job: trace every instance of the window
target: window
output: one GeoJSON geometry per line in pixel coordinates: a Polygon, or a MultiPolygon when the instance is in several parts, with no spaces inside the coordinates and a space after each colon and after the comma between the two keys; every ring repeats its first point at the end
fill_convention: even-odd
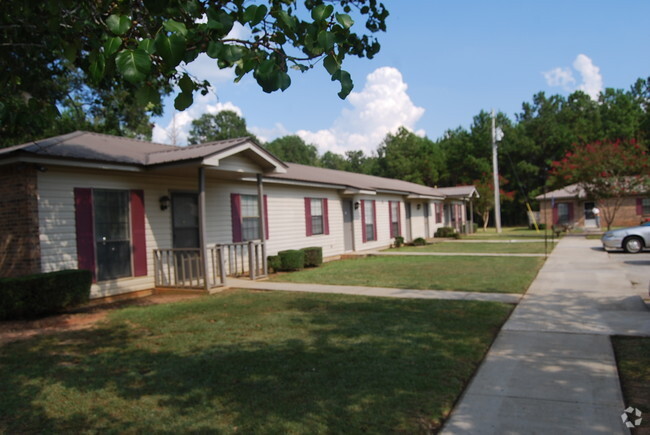
{"type": "Polygon", "coordinates": [[[395,237],[401,235],[400,222],[400,209],[398,201],[389,201],[389,208],[390,230],[390,237],[395,237]]]}
{"type": "MultiPolygon", "coordinates": [[[[234,243],[253,240],[258,240],[260,239],[258,195],[245,195],[232,193],[231,198],[232,238],[234,243]]],[[[265,220],[264,222],[266,239],[269,239],[268,212],[267,197],[265,194],[263,203],[265,220]]]]}
{"type": "Polygon", "coordinates": [[[305,198],[305,210],[306,234],[308,237],[314,235],[329,235],[328,212],[328,202],[327,198],[305,198]]]}
{"type": "Polygon", "coordinates": [[[645,215],[650,215],[650,198],[643,198],[641,201],[642,210],[642,214],[645,215]]]}
{"type": "Polygon", "coordinates": [[[372,241],[376,240],[376,217],[375,200],[362,200],[362,219],[364,227],[362,235],[363,237],[363,242],[372,241]]]}
{"type": "Polygon", "coordinates": [[[119,190],[74,188],[77,257],[78,268],[92,271],[94,281],[103,281],[126,277],[147,275],[146,246],[144,215],[144,195],[142,190],[119,190]]]}
{"type": "Polygon", "coordinates": [[[558,223],[560,224],[564,224],[568,222],[568,204],[564,203],[559,203],[558,206],[558,223]]]}
{"type": "Polygon", "coordinates": [[[260,238],[259,229],[259,214],[258,199],[257,195],[241,195],[241,205],[242,227],[242,241],[256,240],[260,238]]]}

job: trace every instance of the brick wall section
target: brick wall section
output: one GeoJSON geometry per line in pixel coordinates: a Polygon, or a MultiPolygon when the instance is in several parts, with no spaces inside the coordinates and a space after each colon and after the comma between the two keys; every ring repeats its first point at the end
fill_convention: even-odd
{"type": "MultiPolygon", "coordinates": [[[[636,198],[625,198],[621,206],[617,212],[612,227],[623,227],[639,225],[643,220],[650,219],[650,215],[640,215],[637,213],[636,198]]],[[[584,201],[556,200],[556,203],[563,202],[571,202],[574,204],[575,218],[575,226],[584,226],[584,201]]],[[[550,207],[551,201],[540,201],[540,220],[543,224],[545,222],[550,226],[552,223],[552,212],[550,207]]],[[[602,210],[603,206],[598,206],[601,210],[601,226],[603,230],[606,229],[606,224],[602,210]]]]}
{"type": "Polygon", "coordinates": [[[34,165],[18,163],[18,164],[0,166],[0,277],[12,277],[41,272],[41,258],[39,236],[37,176],[37,170],[34,165]]]}

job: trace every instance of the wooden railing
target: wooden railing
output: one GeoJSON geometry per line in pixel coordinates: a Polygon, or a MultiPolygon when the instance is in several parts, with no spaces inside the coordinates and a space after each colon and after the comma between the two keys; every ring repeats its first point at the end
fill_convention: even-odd
{"type": "Polygon", "coordinates": [[[267,267],[265,247],[261,241],[250,241],[246,242],[216,245],[207,249],[207,274],[205,270],[200,249],[196,248],[156,249],[154,255],[155,285],[159,287],[208,289],[225,285],[226,275],[235,276],[249,275],[250,279],[255,279],[267,276],[267,267]]]}
{"type": "Polygon", "coordinates": [[[266,277],[268,273],[267,268],[265,246],[260,240],[236,243],[217,245],[215,246],[222,249],[224,261],[224,268],[229,276],[242,276],[247,274],[252,280],[263,277],[266,277]]]}

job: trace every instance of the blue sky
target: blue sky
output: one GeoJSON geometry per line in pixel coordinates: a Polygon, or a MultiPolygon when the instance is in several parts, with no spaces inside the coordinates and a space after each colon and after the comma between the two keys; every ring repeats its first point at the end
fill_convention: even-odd
{"type": "Polygon", "coordinates": [[[353,92],[345,101],[338,98],[338,83],[332,81],[320,65],[306,73],[293,72],[291,87],[284,92],[265,94],[251,76],[234,85],[232,71],[219,71],[214,61],[207,57],[188,66],[189,71],[213,84],[213,92],[205,97],[196,97],[192,107],[181,114],[173,110],[173,97],[168,99],[164,117],[155,118],[154,142],[185,144],[191,121],[204,113],[227,109],[235,111],[245,118],[250,131],[267,141],[283,135],[297,134],[318,147],[320,153],[361,149],[371,154],[387,134],[402,126],[435,140],[447,130],[470,125],[473,117],[483,110],[500,110],[513,119],[524,101],[530,101],[536,92],[566,95],[579,88],[596,98],[603,88],[629,88],[637,79],[650,77],[650,0],[591,0],[497,1],[389,0],[384,2],[390,13],[387,33],[377,33],[382,49],[373,60],[348,58],[343,67],[352,74],[355,85],[353,92]],[[175,134],[171,133],[173,115],[175,119],[175,134]]]}

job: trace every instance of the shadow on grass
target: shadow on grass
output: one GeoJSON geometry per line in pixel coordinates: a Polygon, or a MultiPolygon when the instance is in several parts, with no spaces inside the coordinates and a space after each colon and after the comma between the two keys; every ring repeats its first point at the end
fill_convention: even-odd
{"type": "Polygon", "coordinates": [[[290,298],[280,312],[248,318],[236,326],[225,317],[204,315],[192,325],[185,324],[160,330],[146,322],[123,321],[92,331],[75,332],[5,345],[0,356],[0,432],[81,431],[228,432],[354,432],[431,431],[445,417],[512,308],[501,304],[451,301],[388,301],[360,298],[355,302],[319,297],[290,298]]]}

